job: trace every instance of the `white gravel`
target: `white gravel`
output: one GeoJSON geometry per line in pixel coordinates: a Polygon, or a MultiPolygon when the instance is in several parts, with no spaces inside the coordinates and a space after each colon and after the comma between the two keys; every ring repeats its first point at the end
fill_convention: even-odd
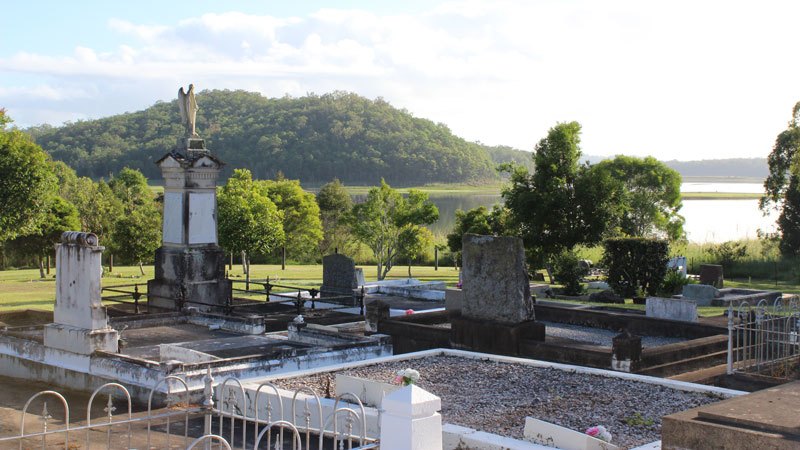
{"type": "Polygon", "coordinates": [[[275,383],[290,390],[306,386],[324,394],[327,384],[333,385],[336,372],[390,383],[396,371],[410,367],[422,373],[418,385],[440,397],[442,401],[441,413],[445,422],[521,439],[523,434],[524,418],[530,416],[576,430],[582,430],[595,425],[604,425],[613,435],[613,443],[627,449],[660,439],[661,416],[718,401],[721,397],[711,394],[686,392],[646,383],[525,365],[447,356],[435,356],[410,361],[390,362],[299,378],[283,379],[275,383]]]}

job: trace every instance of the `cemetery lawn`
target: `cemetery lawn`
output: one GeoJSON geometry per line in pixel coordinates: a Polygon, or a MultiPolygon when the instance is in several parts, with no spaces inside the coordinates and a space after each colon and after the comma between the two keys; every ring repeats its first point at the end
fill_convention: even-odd
{"type": "MultiPolygon", "coordinates": [[[[0,312],[18,309],[29,309],[52,310],[55,297],[54,268],[48,278],[40,279],[38,269],[0,271],[0,312]]],[[[305,288],[319,287],[322,279],[322,265],[287,265],[286,270],[281,270],[281,265],[252,265],[251,280],[265,280],[268,276],[272,283],[305,288]]],[[[102,286],[107,287],[134,284],[144,284],[155,275],[152,265],[143,267],[146,275],[142,276],[138,267],[132,266],[121,267],[117,266],[112,273],[106,272],[102,279],[102,286]]],[[[455,268],[440,266],[438,271],[431,266],[412,266],[412,276],[423,281],[443,281],[450,287],[454,287],[458,281],[458,272],[455,268]]],[[[776,287],[774,280],[731,280],[725,279],[725,287],[735,287],[776,290],[786,293],[800,294],[800,285],[787,283],[782,281],[776,287]]],[[[626,304],[608,304],[569,300],[546,299],[552,301],[637,310],[644,311],[645,305],[634,305],[631,299],[626,299],[626,304]]],[[[722,315],[727,308],[721,307],[698,307],[698,314],[705,317],[722,315]]],[[[403,279],[408,277],[408,266],[395,266],[389,273],[386,279],[403,279]]],[[[241,265],[234,265],[229,271],[229,277],[234,280],[245,280],[241,265]]],[[[376,268],[371,265],[358,265],[363,268],[366,281],[374,281],[376,277],[376,268]]],[[[146,292],[146,286],[140,286],[140,292],[146,292]]]]}

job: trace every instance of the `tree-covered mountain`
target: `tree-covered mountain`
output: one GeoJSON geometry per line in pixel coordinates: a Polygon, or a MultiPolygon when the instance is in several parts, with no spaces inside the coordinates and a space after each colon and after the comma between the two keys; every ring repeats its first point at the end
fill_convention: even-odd
{"type": "Polygon", "coordinates": [[[727,159],[700,160],[694,161],[678,161],[676,160],[664,161],[667,166],[677,171],[684,177],[745,177],[766,178],[769,174],[769,169],[766,158],[731,158],[727,159]]]}
{"type": "MultiPolygon", "coordinates": [[[[395,108],[382,99],[370,100],[352,93],[338,92],[300,97],[267,98],[257,93],[242,91],[215,90],[198,93],[197,130],[210,149],[227,164],[225,176],[235,168],[248,168],[255,178],[273,178],[281,171],[286,177],[309,183],[323,183],[337,177],[347,184],[376,184],[383,178],[389,183],[411,185],[435,182],[476,182],[496,179],[495,166],[484,147],[453,135],[445,125],[414,117],[407,111],[395,108]]],[[[161,179],[154,162],[175,147],[176,139],[183,134],[176,101],[160,102],[142,111],[68,124],[62,127],[40,126],[28,130],[37,142],[57,160],[62,160],[75,169],[79,175],[97,178],[117,173],[124,167],[139,169],[150,179],[161,179]]]]}

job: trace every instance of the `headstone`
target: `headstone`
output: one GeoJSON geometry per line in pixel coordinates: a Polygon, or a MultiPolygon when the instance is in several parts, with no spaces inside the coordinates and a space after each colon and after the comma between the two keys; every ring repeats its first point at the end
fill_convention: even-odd
{"type": "Polygon", "coordinates": [[[687,258],[684,256],[678,256],[670,259],[667,264],[667,268],[676,270],[679,273],[685,278],[687,277],[687,258]]]}
{"type": "Polygon", "coordinates": [[[662,319],[675,320],[693,322],[697,322],[697,301],[688,299],[663,298],[657,297],[648,297],[646,301],[646,316],[662,319]]]}
{"type": "MultiPolygon", "coordinates": [[[[352,294],[353,290],[359,287],[359,280],[355,265],[354,260],[342,254],[331,254],[323,257],[323,285],[322,283],[323,296],[330,295],[352,294]]],[[[363,270],[361,274],[362,283],[363,285],[363,270]]]]}
{"type": "Polygon", "coordinates": [[[64,232],[61,238],[61,243],[56,245],[56,301],[54,307],[54,323],[44,327],[44,346],[81,354],[88,355],[97,350],[112,352],[118,352],[118,332],[108,325],[106,309],[101,304],[101,277],[102,273],[101,258],[104,247],[98,245],[98,238],[95,234],[76,232],[64,232]]]}
{"type": "Polygon", "coordinates": [[[713,286],[702,284],[688,284],[683,286],[682,291],[682,298],[695,301],[698,306],[710,306],[714,299],[721,297],[721,294],[719,290],[713,286]]]}
{"type": "Polygon", "coordinates": [[[148,305],[173,310],[191,306],[203,311],[218,310],[226,304],[231,295],[231,282],[225,278],[225,254],[218,245],[217,222],[216,180],[224,163],[213,155],[194,131],[194,113],[196,102],[190,111],[181,108],[182,121],[187,128],[187,135],[178,139],[177,147],[156,162],[161,169],[164,182],[164,216],[162,226],[162,246],[155,252],[155,278],[148,281],[148,305]]]}
{"type": "Polygon", "coordinates": [[[700,271],[699,278],[700,284],[710,285],[719,289],[723,288],[724,277],[723,276],[723,266],[719,265],[703,264],[700,267],[700,271]]]}
{"type": "Polygon", "coordinates": [[[378,325],[382,320],[386,320],[390,318],[390,305],[384,301],[380,300],[374,300],[365,304],[365,325],[366,331],[375,333],[378,332],[378,325]]]}
{"type": "Polygon", "coordinates": [[[462,262],[463,286],[462,315],[467,318],[494,321],[513,324],[534,320],[534,303],[531,297],[529,282],[526,269],[524,248],[521,239],[514,237],[500,237],[465,234],[463,238],[462,262]]]}

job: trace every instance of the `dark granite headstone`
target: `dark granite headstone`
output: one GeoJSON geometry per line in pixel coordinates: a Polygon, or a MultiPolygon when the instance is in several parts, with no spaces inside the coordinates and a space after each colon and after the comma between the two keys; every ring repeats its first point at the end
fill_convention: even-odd
{"type": "Polygon", "coordinates": [[[323,257],[323,285],[322,283],[323,296],[327,295],[344,294],[352,294],[353,289],[359,288],[357,272],[355,266],[354,260],[342,254],[332,254],[323,257]]]}
{"type": "Polygon", "coordinates": [[[700,284],[710,285],[719,289],[723,288],[723,266],[719,265],[703,264],[700,267],[700,271],[699,278],[700,284]]]}

